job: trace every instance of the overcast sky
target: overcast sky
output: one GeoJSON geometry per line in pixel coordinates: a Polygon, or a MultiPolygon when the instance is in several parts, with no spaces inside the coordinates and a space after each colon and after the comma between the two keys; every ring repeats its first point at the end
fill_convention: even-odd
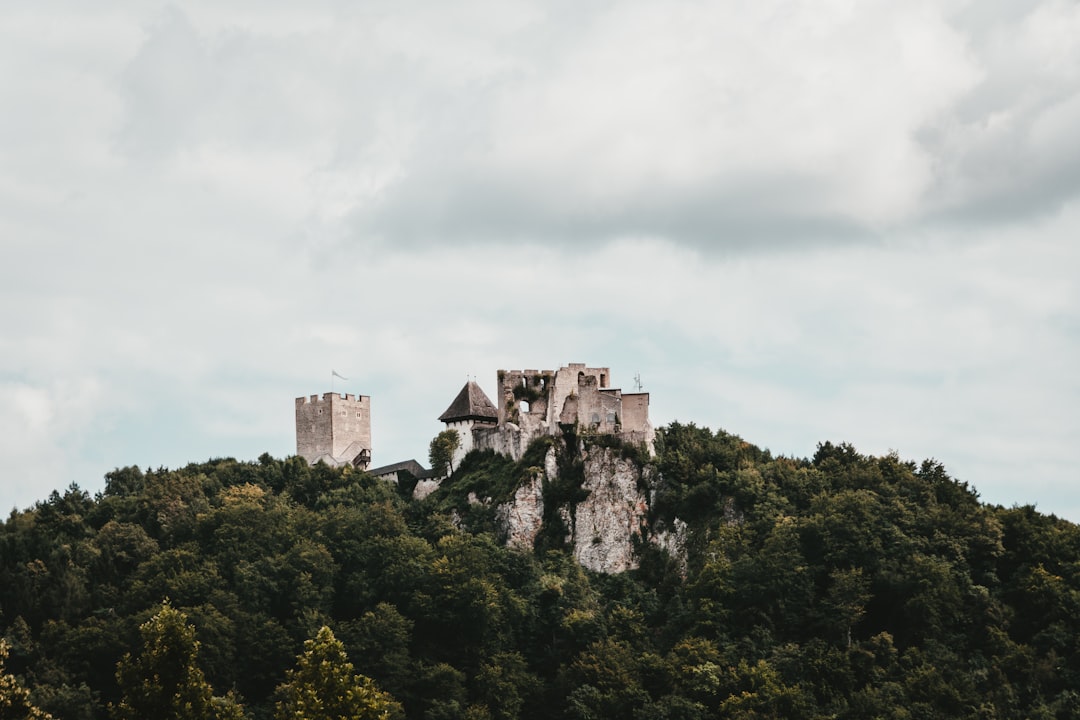
{"type": "Polygon", "coordinates": [[[440,414],[471,375],[493,396],[497,368],[554,368],[573,361],[611,367],[614,383],[628,389],[640,372],[656,426],[676,420],[727,430],[778,454],[808,458],[820,441],[851,442],[863,453],[937,459],[990,503],[1025,504],[1080,522],[1080,5],[1070,1],[863,0],[687,2],[195,2],[191,3],[7,1],[0,10],[0,512],[28,505],[73,482],[95,493],[115,466],[175,467],[213,457],[294,453],[293,399],[329,390],[331,368],[350,378],[334,388],[371,395],[375,464],[425,457],[440,414]]]}

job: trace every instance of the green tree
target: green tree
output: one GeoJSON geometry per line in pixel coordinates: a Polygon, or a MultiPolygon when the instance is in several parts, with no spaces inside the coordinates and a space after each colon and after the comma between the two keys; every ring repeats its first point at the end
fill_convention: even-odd
{"type": "Polygon", "coordinates": [[[15,677],[4,672],[4,666],[9,650],[7,642],[0,638],[0,720],[51,720],[52,716],[32,705],[30,701],[30,692],[21,686],[15,677]]]}
{"type": "Polygon", "coordinates": [[[402,715],[400,705],[387,694],[378,689],[370,678],[354,673],[352,664],[348,660],[342,643],[338,641],[329,627],[323,626],[314,639],[305,641],[303,653],[297,657],[297,667],[288,672],[286,682],[278,687],[275,720],[388,720],[402,715]]]}
{"type": "Polygon", "coordinates": [[[494,720],[512,720],[521,717],[521,711],[528,701],[537,695],[541,687],[539,679],[528,671],[526,661],[518,652],[496,654],[490,662],[483,664],[476,678],[476,682],[483,700],[494,720]]]}
{"type": "Polygon", "coordinates": [[[864,615],[866,603],[870,600],[869,581],[865,576],[861,567],[848,570],[833,569],[829,574],[830,587],[823,603],[831,621],[835,623],[839,628],[848,648],[852,647],[852,629],[864,615]]]}
{"type": "Polygon", "coordinates": [[[139,628],[144,643],[142,651],[137,657],[127,653],[118,665],[116,676],[122,695],[119,704],[110,707],[115,720],[144,720],[149,717],[173,720],[214,720],[242,716],[237,705],[231,698],[215,702],[211,688],[197,664],[199,644],[195,636],[195,627],[187,623],[185,613],[173,608],[166,602],[158,613],[139,628]]]}
{"type": "Polygon", "coordinates": [[[449,428],[439,433],[431,442],[429,446],[429,460],[433,471],[437,477],[443,477],[453,473],[453,458],[460,445],[460,437],[456,429],[449,428]]]}

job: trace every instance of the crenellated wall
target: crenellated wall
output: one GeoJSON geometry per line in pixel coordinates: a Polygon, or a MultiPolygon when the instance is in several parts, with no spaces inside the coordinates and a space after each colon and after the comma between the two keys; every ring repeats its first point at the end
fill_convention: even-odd
{"type": "Polygon", "coordinates": [[[334,393],[324,393],[321,397],[317,395],[295,398],[295,409],[297,454],[313,464],[321,460],[331,465],[351,464],[366,468],[370,462],[372,446],[371,439],[370,396],[334,393]]]}

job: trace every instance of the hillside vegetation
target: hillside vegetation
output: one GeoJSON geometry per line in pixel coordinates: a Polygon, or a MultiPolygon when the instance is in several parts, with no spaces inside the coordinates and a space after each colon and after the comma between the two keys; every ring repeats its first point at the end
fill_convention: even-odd
{"type": "MultiPolygon", "coordinates": [[[[0,655],[0,694],[16,695],[55,717],[74,720],[132,716],[130,708],[155,696],[154,653],[176,652],[195,687],[202,718],[329,717],[302,704],[324,693],[310,688],[357,686],[391,717],[415,719],[608,718],[1080,718],[1080,527],[1029,508],[982,505],[970,487],[949,477],[941,464],[862,455],[849,445],[822,444],[812,459],[778,458],[728,433],[675,423],[659,431],[656,459],[626,448],[638,462],[654,462],[661,482],[648,493],[652,522],[687,522],[685,558],[642,542],[639,570],[611,576],[588,573],[574,561],[556,524],[546,524],[532,553],[503,546],[492,503],[508,497],[544,456],[541,446],[518,463],[490,454],[473,453],[439,491],[422,501],[365,473],[264,456],[251,463],[225,459],[169,470],[117,469],[96,498],[74,486],[0,523],[0,631],[9,652],[0,655]]],[[[565,499],[580,492],[571,462],[546,491],[565,499]]]]}

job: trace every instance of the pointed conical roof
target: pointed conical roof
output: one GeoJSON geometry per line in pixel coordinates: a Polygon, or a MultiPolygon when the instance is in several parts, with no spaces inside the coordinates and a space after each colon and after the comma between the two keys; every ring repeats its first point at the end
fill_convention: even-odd
{"type": "Polygon", "coordinates": [[[467,420],[477,420],[491,422],[496,422],[498,417],[497,409],[476,382],[468,381],[451,404],[444,413],[438,419],[446,423],[467,420]]]}

